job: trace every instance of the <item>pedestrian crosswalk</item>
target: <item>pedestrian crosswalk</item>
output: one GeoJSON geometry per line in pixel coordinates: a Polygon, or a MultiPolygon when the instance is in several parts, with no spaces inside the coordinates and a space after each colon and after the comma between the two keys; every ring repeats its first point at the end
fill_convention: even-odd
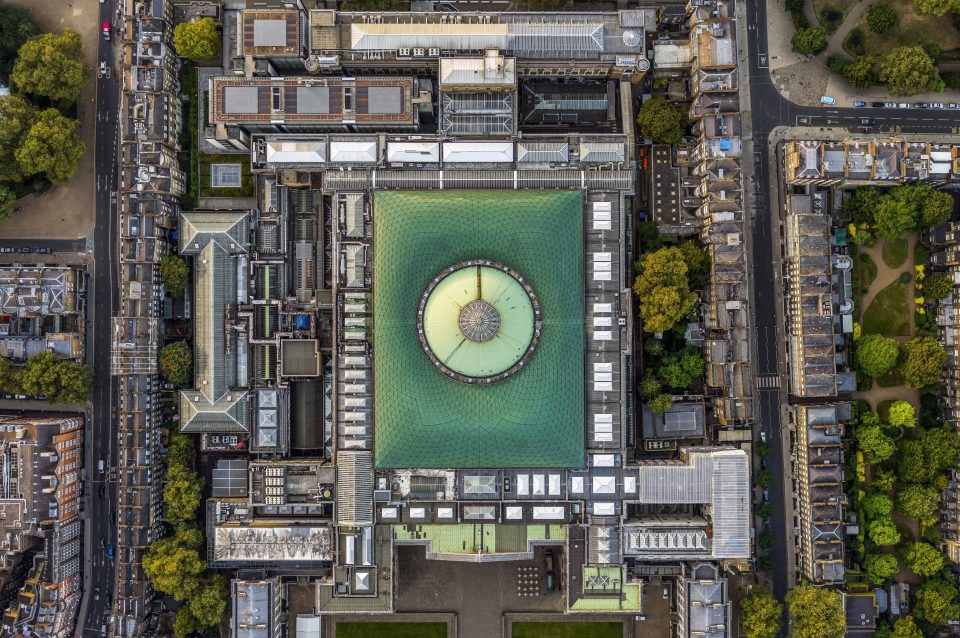
{"type": "Polygon", "coordinates": [[[773,374],[769,374],[767,375],[760,375],[757,379],[757,387],[762,390],[768,390],[779,389],[780,385],[780,379],[779,375],[773,374]]]}

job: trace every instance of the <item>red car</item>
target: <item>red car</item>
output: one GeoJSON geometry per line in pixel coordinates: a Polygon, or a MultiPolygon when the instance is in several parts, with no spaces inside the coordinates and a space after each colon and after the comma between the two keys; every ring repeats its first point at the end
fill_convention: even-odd
{"type": "Polygon", "coordinates": [[[111,39],[111,26],[109,21],[104,21],[102,27],[102,34],[104,39],[108,41],[111,39]]]}

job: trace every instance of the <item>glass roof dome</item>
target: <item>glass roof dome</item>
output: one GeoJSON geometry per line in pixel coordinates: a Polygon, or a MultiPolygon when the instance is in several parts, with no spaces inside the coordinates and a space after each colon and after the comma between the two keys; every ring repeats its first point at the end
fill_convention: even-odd
{"type": "Polygon", "coordinates": [[[516,271],[500,263],[486,260],[471,260],[452,265],[433,278],[420,299],[417,325],[421,346],[436,368],[449,377],[465,383],[491,383],[504,379],[518,371],[532,354],[539,340],[541,327],[540,305],[531,287],[516,271]]]}

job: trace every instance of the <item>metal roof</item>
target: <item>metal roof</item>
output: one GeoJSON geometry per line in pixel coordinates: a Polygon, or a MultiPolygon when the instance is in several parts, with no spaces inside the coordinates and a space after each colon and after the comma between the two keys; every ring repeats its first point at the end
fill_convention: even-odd
{"type": "Polygon", "coordinates": [[[513,142],[445,142],[442,147],[443,161],[447,163],[492,163],[503,162],[508,163],[513,161],[513,142]]]}
{"type": "Polygon", "coordinates": [[[329,152],[330,162],[337,163],[376,163],[377,159],[377,142],[373,139],[368,141],[331,141],[329,147],[329,152]]]}
{"type": "Polygon", "coordinates": [[[317,141],[272,141],[266,143],[266,161],[270,163],[287,164],[305,163],[316,164],[324,163],[326,158],[326,140],[317,141]]]}
{"type": "Polygon", "coordinates": [[[373,525],[373,454],[368,451],[357,451],[339,450],[336,455],[337,524],[341,526],[373,525]]]}
{"type": "Polygon", "coordinates": [[[387,162],[406,162],[437,163],[440,159],[440,144],[436,142],[387,142],[387,162]]]}

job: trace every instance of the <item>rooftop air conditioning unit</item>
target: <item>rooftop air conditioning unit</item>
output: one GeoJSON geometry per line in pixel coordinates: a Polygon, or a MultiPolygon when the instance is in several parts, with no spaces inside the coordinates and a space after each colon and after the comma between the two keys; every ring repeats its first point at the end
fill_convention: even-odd
{"type": "Polygon", "coordinates": [[[439,57],[440,53],[440,49],[438,48],[430,48],[429,51],[429,55],[432,57],[439,57]]]}
{"type": "Polygon", "coordinates": [[[425,50],[421,48],[415,48],[414,51],[414,56],[417,57],[424,57],[425,53],[425,50]]]}
{"type": "Polygon", "coordinates": [[[401,56],[409,56],[410,54],[410,49],[408,48],[400,48],[398,54],[401,56]]]}

